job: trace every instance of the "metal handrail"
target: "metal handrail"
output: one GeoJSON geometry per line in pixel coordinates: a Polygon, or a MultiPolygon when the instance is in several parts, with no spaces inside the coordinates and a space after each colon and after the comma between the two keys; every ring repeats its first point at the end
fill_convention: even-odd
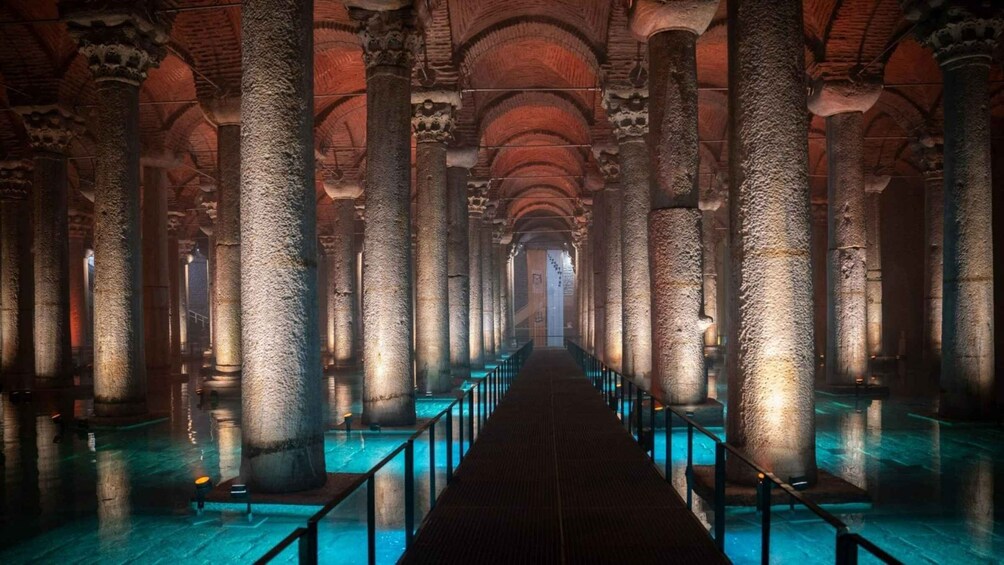
{"type": "MultiPolygon", "coordinates": [[[[762,562],[767,563],[769,558],[770,502],[771,484],[775,485],[827,523],[836,529],[836,564],[841,565],[852,565],[857,563],[858,548],[862,548],[889,565],[901,565],[901,562],[859,534],[850,532],[848,527],[844,522],[803,495],[791,485],[756,463],[740,449],[724,441],[678,408],[662,403],[663,407],[669,411],[666,417],[666,479],[670,481],[671,469],[671,453],[672,413],[683,420],[688,426],[688,457],[686,470],[688,489],[687,507],[692,510],[692,472],[693,430],[696,429],[714,442],[716,455],[715,470],[715,543],[724,554],[725,520],[724,516],[725,480],[724,464],[726,451],[756,471],[759,480],[757,506],[762,514],[762,562]]],[[[650,405],[650,411],[654,413],[655,398],[650,391],[606,366],[600,360],[569,339],[567,347],[580,357],[577,361],[585,371],[586,359],[590,360],[593,367],[599,369],[601,383],[593,382],[606,395],[605,385],[620,380],[616,387],[621,388],[627,379],[629,389],[633,388],[637,391],[638,435],[641,443],[641,408],[645,394],[653,401],[650,405]]],[[[623,391],[611,403],[611,408],[620,413],[622,420],[626,420],[623,391]]],[[[654,461],[654,440],[651,446],[651,455],[654,461]]],[[[653,417],[652,424],[652,434],[655,427],[653,417]]],[[[632,424],[628,421],[629,432],[632,424]]]]}
{"type": "MultiPolygon", "coordinates": [[[[468,402],[468,452],[473,444],[476,418],[478,422],[478,435],[490,415],[508,390],[512,381],[533,349],[533,340],[526,342],[484,376],[473,380],[473,386],[458,394],[457,398],[435,416],[417,428],[405,441],[374,465],[365,473],[358,476],[343,490],[309,518],[306,527],[297,528],[256,561],[254,565],[264,565],[276,557],[295,542],[299,541],[299,564],[316,564],[318,556],[317,532],[319,522],[358,490],[365,482],[368,486],[367,499],[367,539],[369,564],[376,563],[374,494],[376,473],[404,451],[405,455],[406,507],[405,511],[406,529],[406,548],[411,546],[415,534],[413,497],[414,481],[413,451],[414,441],[428,431],[430,442],[430,490],[435,495],[434,436],[435,425],[445,418],[447,422],[446,438],[447,444],[447,484],[451,483],[453,474],[452,463],[452,417],[454,408],[459,407],[459,454],[462,461],[464,450],[464,401],[468,402]],[[474,397],[476,393],[478,397],[477,415],[474,409],[474,397]]],[[[434,505],[436,496],[431,496],[430,507],[434,505]]]]}

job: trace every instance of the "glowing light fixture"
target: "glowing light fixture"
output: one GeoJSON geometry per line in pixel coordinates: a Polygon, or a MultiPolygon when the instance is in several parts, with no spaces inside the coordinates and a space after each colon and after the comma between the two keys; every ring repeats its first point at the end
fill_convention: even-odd
{"type": "Polygon", "coordinates": [[[206,494],[207,494],[213,489],[211,478],[207,476],[201,476],[195,480],[195,492],[197,504],[197,510],[200,515],[204,507],[206,494]]]}
{"type": "Polygon", "coordinates": [[[789,479],[789,483],[795,490],[800,491],[808,489],[809,483],[808,478],[804,476],[794,476],[789,479]]]}
{"type": "Polygon", "coordinates": [[[343,415],[346,434],[351,432],[353,413],[349,412],[343,415]]]}

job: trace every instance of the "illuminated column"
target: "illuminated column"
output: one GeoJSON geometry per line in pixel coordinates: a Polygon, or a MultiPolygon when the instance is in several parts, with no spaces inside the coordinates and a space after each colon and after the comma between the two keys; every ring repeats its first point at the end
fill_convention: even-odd
{"type": "Polygon", "coordinates": [[[498,341],[500,351],[508,348],[512,342],[512,320],[510,299],[511,293],[510,289],[509,262],[510,257],[509,246],[512,240],[512,233],[502,233],[498,249],[499,291],[499,337],[498,341]]]}
{"type": "Polygon", "coordinates": [[[469,195],[468,199],[469,271],[470,305],[469,327],[470,335],[469,341],[471,365],[471,369],[483,369],[485,364],[485,353],[483,315],[482,262],[481,227],[488,200],[486,194],[487,184],[480,181],[468,182],[469,195]]]}
{"type": "MultiPolygon", "coordinates": [[[[32,260],[31,205],[28,199],[33,175],[30,163],[25,161],[0,161],[0,337],[1,342],[0,371],[6,376],[28,379],[33,372],[33,337],[32,320],[33,308],[32,299],[33,293],[32,260]]],[[[21,381],[20,386],[29,384],[21,381]]]]}
{"type": "Polygon", "coordinates": [[[592,198],[584,203],[582,252],[584,259],[582,277],[584,290],[583,305],[583,312],[586,322],[586,330],[584,346],[588,351],[595,351],[595,308],[593,292],[594,286],[594,268],[592,210],[592,198]]]}
{"type": "Polygon", "coordinates": [[[85,351],[91,344],[91,324],[87,306],[86,251],[85,241],[91,229],[93,222],[91,215],[75,210],[69,210],[68,217],[69,254],[69,302],[71,347],[81,360],[86,357],[85,351]]]}
{"type": "Polygon", "coordinates": [[[867,253],[866,257],[867,275],[866,295],[867,299],[867,323],[868,353],[872,358],[883,355],[882,332],[883,296],[881,254],[881,226],[880,197],[890,180],[889,175],[865,177],[866,205],[866,227],[867,253]]]}
{"type": "Polygon", "coordinates": [[[415,259],[417,285],[416,290],[416,355],[417,382],[425,385],[425,392],[437,393],[448,392],[452,386],[450,375],[450,325],[448,281],[447,144],[452,138],[454,114],[461,106],[460,94],[450,91],[425,91],[412,93],[413,119],[416,142],[416,215],[417,253],[415,259]]]}
{"type": "Polygon", "coordinates": [[[313,2],[309,0],[244,0],[241,11],[242,55],[240,229],[241,238],[242,422],[242,475],[252,492],[290,492],[320,487],[326,483],[321,386],[321,366],[317,314],[315,163],[313,137],[313,2]]]}
{"type": "Polygon", "coordinates": [[[648,42],[651,146],[654,175],[651,208],[648,224],[648,238],[652,286],[653,380],[669,404],[696,404],[705,402],[709,395],[704,362],[703,334],[711,321],[703,315],[703,256],[698,184],[699,178],[698,103],[696,60],[696,41],[709,25],[719,3],[713,0],[662,3],[654,0],[642,0],[632,8],[631,29],[636,38],[648,42]]]}
{"type": "Polygon", "coordinates": [[[873,105],[881,93],[881,85],[869,82],[817,81],[813,83],[808,102],[809,111],[826,118],[826,141],[828,180],[827,323],[826,382],[832,385],[854,385],[857,378],[866,376],[868,367],[866,268],[867,239],[866,234],[866,205],[863,157],[863,113],[873,105]]]}
{"type": "Polygon", "coordinates": [[[603,282],[605,289],[603,355],[605,363],[616,371],[621,371],[623,339],[622,280],[621,218],[622,201],[618,147],[614,146],[594,146],[593,151],[605,180],[603,192],[602,221],[604,225],[603,243],[604,247],[603,282]]]}
{"type": "Polygon", "coordinates": [[[484,352],[486,362],[494,360],[496,356],[495,343],[495,335],[494,286],[493,250],[495,246],[493,240],[493,221],[495,208],[489,206],[485,214],[485,220],[481,227],[480,243],[481,247],[481,255],[482,317],[484,352]]]}
{"type": "Polygon", "coordinates": [[[939,376],[941,367],[942,338],[944,213],[944,177],[943,144],[930,136],[925,136],[912,145],[924,179],[925,231],[924,308],[924,350],[925,364],[929,375],[939,376]]]}
{"type": "Polygon", "coordinates": [[[356,259],[355,250],[355,201],[362,193],[362,185],[355,183],[333,183],[325,182],[325,189],[332,202],[334,217],[334,235],[321,239],[325,246],[327,270],[327,341],[329,353],[333,356],[336,367],[341,368],[349,367],[355,364],[356,335],[355,318],[356,285],[355,268],[356,259]]]}
{"type": "Polygon", "coordinates": [[[167,254],[169,278],[170,356],[172,363],[182,357],[182,343],[181,328],[184,320],[180,319],[181,310],[180,301],[180,295],[182,270],[179,258],[179,244],[178,235],[185,217],[185,212],[169,211],[167,220],[168,238],[167,254]]]}
{"type": "MultiPolygon", "coordinates": [[[[750,455],[754,461],[783,478],[803,477],[812,484],[816,479],[813,385],[813,303],[810,252],[810,218],[807,145],[808,116],[806,111],[802,1],[728,0],[730,138],[729,142],[732,286],[731,306],[734,310],[729,330],[728,407],[727,432],[730,442],[750,455]]],[[[753,472],[744,464],[730,457],[725,468],[732,481],[755,482],[753,472]]]]}
{"type": "MultiPolygon", "coordinates": [[[[718,292],[719,278],[717,257],[721,244],[721,235],[714,218],[722,203],[716,194],[710,198],[702,197],[699,206],[702,212],[702,254],[703,286],[703,311],[708,320],[708,326],[704,333],[703,342],[706,357],[717,357],[719,349],[718,338],[721,325],[721,321],[718,309],[718,292]]],[[[717,372],[717,367],[709,367],[708,372],[717,372]]]]}
{"type": "Polygon", "coordinates": [[[501,231],[502,226],[497,222],[501,221],[497,219],[492,231],[492,252],[490,265],[492,274],[493,286],[492,302],[494,315],[493,321],[494,350],[497,357],[501,357],[503,341],[502,336],[502,319],[504,315],[501,306],[501,289],[503,285],[503,279],[501,265],[501,257],[503,253],[501,246],[501,231]]]}
{"type": "Polygon", "coordinates": [[[154,373],[164,373],[170,370],[170,316],[169,279],[167,235],[169,183],[167,170],[179,164],[174,154],[159,152],[155,155],[144,155],[141,160],[143,173],[142,231],[142,260],[143,296],[143,319],[147,370],[154,373]]]}
{"type": "Polygon", "coordinates": [[[204,100],[201,104],[204,114],[217,127],[217,168],[216,215],[213,228],[214,244],[214,262],[212,296],[214,369],[211,377],[205,385],[215,388],[235,389],[240,386],[242,361],[241,313],[241,97],[219,97],[204,100]]]}
{"type": "Polygon", "coordinates": [[[933,50],[943,72],[945,140],[944,150],[944,287],[940,414],[949,418],[982,419],[991,417],[994,403],[994,351],[993,252],[989,73],[998,39],[1004,30],[1004,18],[991,3],[953,1],[932,9],[927,1],[909,0],[903,3],[907,18],[917,22],[916,32],[924,44],[933,50]]]}
{"type": "Polygon", "coordinates": [[[476,148],[452,149],[447,153],[447,258],[450,368],[454,379],[466,379],[470,377],[472,363],[471,346],[471,307],[469,225],[468,183],[469,169],[476,165],[478,153],[476,148]]]}
{"type": "MultiPolygon", "coordinates": [[[[411,228],[410,210],[411,160],[411,68],[418,39],[413,26],[413,14],[410,7],[395,11],[375,12],[352,8],[349,15],[359,23],[366,68],[367,96],[367,155],[365,244],[363,278],[364,355],[363,422],[385,425],[409,425],[415,422],[415,406],[412,355],[411,228]]],[[[348,4],[371,5],[375,3],[355,0],[348,4]]]]}
{"type": "Polygon", "coordinates": [[[192,240],[178,240],[178,249],[179,255],[177,259],[180,263],[179,279],[178,306],[177,317],[179,321],[179,335],[183,354],[190,356],[192,353],[190,344],[188,331],[189,293],[189,257],[196,243],[192,240]]]}
{"type": "Polygon", "coordinates": [[[67,193],[67,150],[72,137],[81,127],[80,119],[58,106],[36,106],[15,108],[22,117],[33,155],[34,176],[32,196],[33,205],[34,323],[35,385],[44,388],[70,385],[72,369],[72,354],[70,334],[67,193]]]}
{"type": "Polygon", "coordinates": [[[624,373],[648,388],[650,384],[652,367],[652,325],[651,308],[652,300],[648,240],[648,216],[651,206],[650,154],[645,137],[648,133],[648,88],[622,87],[605,89],[603,103],[618,142],[621,167],[622,208],[621,213],[622,303],[623,341],[622,353],[624,373]]]}
{"type": "Polygon", "coordinates": [[[606,322],[605,313],[606,289],[605,267],[606,252],[605,248],[606,224],[605,191],[600,190],[595,192],[593,199],[595,218],[591,225],[592,230],[590,235],[592,275],[591,281],[593,333],[593,354],[605,362],[605,326],[606,322]]]}
{"type": "Polygon", "coordinates": [[[61,15],[95,76],[96,124],[94,230],[95,282],[94,291],[94,414],[99,417],[129,417],[146,414],[146,378],[143,309],[143,288],[140,227],[139,85],[146,77],[147,68],[158,64],[165,51],[163,46],[168,40],[167,30],[132,8],[128,3],[113,3],[97,13],[84,3],[61,15]]]}

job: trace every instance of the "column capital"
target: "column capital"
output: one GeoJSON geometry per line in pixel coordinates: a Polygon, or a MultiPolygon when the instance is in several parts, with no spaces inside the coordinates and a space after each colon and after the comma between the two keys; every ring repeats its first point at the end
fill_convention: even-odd
{"type": "Polygon", "coordinates": [[[807,106],[813,114],[823,117],[844,113],[859,112],[866,112],[876,103],[884,87],[881,82],[872,80],[855,81],[848,79],[816,78],[810,84],[807,106]]]}
{"type": "Polygon", "coordinates": [[[959,0],[901,0],[906,19],[916,23],[915,33],[921,43],[933,50],[935,58],[944,69],[975,64],[991,65],[997,41],[1004,32],[1004,18],[994,3],[959,0]]]}
{"type": "Polygon", "coordinates": [[[486,195],[479,191],[474,191],[469,193],[468,200],[470,218],[480,219],[485,215],[489,201],[486,195]]]}
{"type": "Polygon", "coordinates": [[[167,228],[170,235],[177,236],[183,224],[186,215],[184,212],[176,211],[167,211],[167,228]]]}
{"type": "Polygon", "coordinates": [[[909,142],[919,169],[922,174],[926,179],[930,180],[943,178],[944,174],[944,141],[942,137],[924,134],[909,142]]]}
{"type": "Polygon", "coordinates": [[[215,224],[217,216],[217,201],[203,200],[200,205],[212,224],[215,224]]]}
{"type": "Polygon", "coordinates": [[[325,180],[323,184],[325,192],[331,200],[356,200],[363,194],[363,188],[362,184],[356,181],[345,180],[344,178],[340,180],[325,180]]]}
{"type": "Polygon", "coordinates": [[[33,168],[31,162],[22,160],[10,160],[0,162],[0,200],[26,200],[31,188],[33,177],[33,168]]]}
{"type": "Polygon", "coordinates": [[[200,107],[207,120],[218,127],[226,125],[240,125],[241,121],[241,97],[239,93],[236,94],[224,94],[213,96],[199,97],[199,101],[200,107]]]}
{"type": "Polygon", "coordinates": [[[626,85],[604,87],[602,104],[613,127],[614,136],[621,142],[629,138],[642,138],[648,134],[649,128],[648,100],[649,94],[647,87],[637,87],[626,85]]]}
{"type": "Polygon", "coordinates": [[[29,139],[29,143],[33,150],[63,154],[65,153],[73,136],[83,131],[83,120],[71,112],[59,105],[38,105],[34,106],[21,106],[13,109],[21,117],[29,139]]]}
{"type": "Polygon", "coordinates": [[[450,148],[447,153],[447,167],[470,169],[477,165],[478,157],[478,147],[458,147],[456,148],[450,148]]]}
{"type": "Polygon", "coordinates": [[[89,213],[73,209],[68,210],[68,233],[71,238],[86,238],[91,232],[93,225],[93,216],[89,213]]]}
{"type": "Polygon", "coordinates": [[[595,145],[591,149],[596,160],[600,171],[607,182],[612,182],[619,179],[620,171],[618,146],[607,144],[595,145]]]}
{"type": "MultiPolygon", "coordinates": [[[[359,22],[359,35],[363,50],[364,62],[367,69],[379,66],[396,66],[411,69],[421,38],[415,29],[413,12],[410,7],[394,10],[383,9],[378,11],[368,9],[373,2],[353,2],[349,1],[349,17],[359,22]],[[359,7],[353,5],[358,3],[359,7]]],[[[386,3],[380,3],[382,7],[386,3]]]]}
{"type": "Polygon", "coordinates": [[[870,175],[866,175],[864,181],[864,189],[867,194],[881,194],[887,187],[891,180],[891,175],[876,175],[872,174],[870,175]]]}
{"type": "Polygon", "coordinates": [[[452,132],[454,126],[454,114],[461,106],[461,99],[459,93],[455,91],[440,90],[414,91],[411,97],[413,112],[412,121],[417,143],[434,142],[444,143],[453,139],[452,132]]]}
{"type": "Polygon", "coordinates": [[[110,2],[95,3],[84,0],[74,0],[60,3],[61,19],[66,23],[69,33],[78,43],[80,52],[84,55],[97,81],[120,81],[138,86],[146,77],[149,68],[158,66],[166,53],[165,45],[169,40],[168,26],[150,17],[153,12],[146,1],[130,1],[114,0],[110,2]]]}
{"type": "Polygon", "coordinates": [[[365,206],[364,202],[359,204],[356,204],[354,208],[355,212],[355,219],[361,221],[365,221],[365,206]]]}
{"type": "MultiPolygon", "coordinates": [[[[140,161],[142,167],[146,167],[166,169],[172,169],[180,166],[182,162],[178,154],[166,148],[161,147],[159,148],[150,148],[146,150],[141,154],[140,161]]],[[[215,184],[212,189],[215,190],[215,184]]]]}
{"type": "Polygon", "coordinates": [[[631,32],[639,41],[647,41],[651,36],[664,31],[688,31],[697,36],[701,35],[710,24],[718,8],[719,0],[635,0],[631,8],[629,26],[631,32]]]}

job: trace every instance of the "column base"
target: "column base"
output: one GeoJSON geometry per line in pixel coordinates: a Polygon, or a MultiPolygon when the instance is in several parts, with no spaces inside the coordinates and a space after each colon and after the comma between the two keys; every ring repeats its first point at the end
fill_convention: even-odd
{"type": "MultiPolygon", "coordinates": [[[[817,473],[817,480],[816,484],[802,491],[807,497],[817,504],[871,504],[871,498],[866,491],[837,476],[820,469],[817,473]]],[[[715,498],[715,469],[713,465],[695,465],[693,469],[693,490],[712,506],[715,498]]],[[[757,505],[757,486],[749,485],[726,482],[725,493],[725,506],[753,507],[757,505]]],[[[788,506],[791,502],[790,497],[775,487],[772,492],[771,506],[788,506]]]]}
{"type": "Polygon", "coordinates": [[[376,424],[382,427],[399,426],[410,426],[416,424],[415,405],[414,395],[406,395],[393,398],[374,400],[364,400],[362,420],[364,426],[376,424]]]}
{"type": "Polygon", "coordinates": [[[203,387],[223,393],[240,392],[242,380],[240,372],[227,372],[216,369],[211,371],[203,383],[203,387]]]}

